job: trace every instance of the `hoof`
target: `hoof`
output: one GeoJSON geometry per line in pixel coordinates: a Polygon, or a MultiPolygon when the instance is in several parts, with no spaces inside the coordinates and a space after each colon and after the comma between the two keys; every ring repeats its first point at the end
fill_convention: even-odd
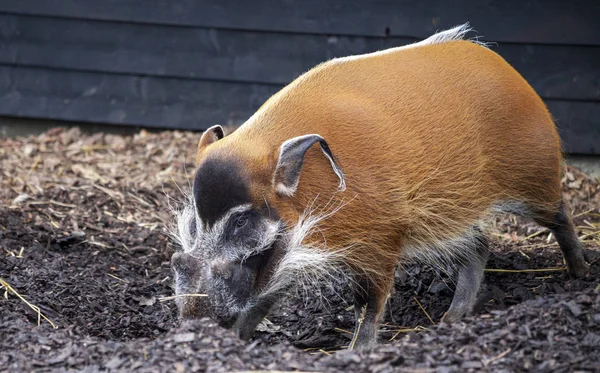
{"type": "Polygon", "coordinates": [[[449,313],[445,312],[441,318],[440,323],[449,323],[447,320],[446,322],[447,318],[447,314],[449,313]]]}
{"type": "Polygon", "coordinates": [[[454,312],[450,311],[445,312],[440,321],[441,323],[445,323],[449,324],[454,323],[459,321],[464,317],[466,313],[460,312],[454,312]]]}
{"type": "Polygon", "coordinates": [[[570,279],[581,279],[589,277],[590,273],[589,271],[589,267],[590,266],[585,263],[584,264],[573,267],[568,268],[568,275],[570,279]]]}
{"type": "Polygon", "coordinates": [[[377,345],[377,341],[373,340],[362,341],[358,340],[354,344],[354,345],[350,344],[348,347],[348,350],[359,351],[363,351],[372,349],[376,347],[377,345]]]}

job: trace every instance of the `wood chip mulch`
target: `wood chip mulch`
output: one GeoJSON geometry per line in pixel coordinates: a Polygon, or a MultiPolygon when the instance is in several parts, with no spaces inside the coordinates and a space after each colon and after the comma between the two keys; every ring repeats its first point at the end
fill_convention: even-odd
{"type": "Polygon", "coordinates": [[[508,215],[498,218],[492,239],[492,252],[475,315],[458,324],[444,325],[438,323],[451,301],[453,286],[447,275],[428,267],[411,266],[397,275],[395,290],[376,350],[364,352],[346,351],[354,321],[347,291],[338,296],[329,289],[319,289],[325,298],[294,296],[279,305],[252,341],[244,342],[205,319],[178,326],[174,302],[159,302],[160,297],[172,295],[169,259],[175,249],[168,233],[172,220],[171,210],[185,197],[194,168],[193,157],[199,134],[183,132],[138,133],[132,136],[102,134],[87,135],[76,128],[54,128],[40,135],[14,139],[0,138],[0,371],[60,372],[69,371],[226,372],[252,370],[411,372],[528,371],[545,372],[600,371],[600,182],[568,166],[562,188],[573,209],[578,233],[584,243],[591,270],[588,279],[568,280],[560,250],[550,232],[528,221],[508,215]]]}

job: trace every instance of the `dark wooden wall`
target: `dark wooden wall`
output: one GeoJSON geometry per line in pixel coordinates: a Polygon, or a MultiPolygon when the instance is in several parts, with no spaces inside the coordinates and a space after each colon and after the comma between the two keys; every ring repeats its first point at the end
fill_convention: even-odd
{"type": "Polygon", "coordinates": [[[409,43],[441,30],[469,21],[484,41],[497,42],[491,47],[522,73],[544,99],[556,119],[568,153],[600,154],[600,0],[373,0],[276,0],[0,0],[0,116],[171,128],[204,129],[215,123],[239,124],[252,114],[267,98],[287,83],[316,64],[334,57],[368,52],[409,43]]]}

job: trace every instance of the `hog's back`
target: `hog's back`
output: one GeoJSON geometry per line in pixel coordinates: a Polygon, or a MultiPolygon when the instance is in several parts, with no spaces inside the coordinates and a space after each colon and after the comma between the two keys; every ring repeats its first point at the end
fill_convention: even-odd
{"type": "MultiPolygon", "coordinates": [[[[335,59],[320,65],[300,77],[266,102],[252,118],[229,137],[229,144],[253,144],[253,152],[270,152],[291,137],[315,133],[325,138],[345,173],[347,190],[334,198],[352,201],[326,222],[330,243],[347,241],[361,237],[381,244],[408,240],[411,236],[418,240],[435,240],[455,236],[485,216],[492,206],[507,206],[516,201],[549,210],[559,202],[561,156],[560,143],[554,124],[542,101],[527,82],[502,58],[487,48],[471,42],[459,40],[438,44],[399,48],[368,55],[335,59]]],[[[323,199],[337,187],[337,177],[316,145],[307,153],[294,203],[299,212],[318,195],[323,199]]]]}

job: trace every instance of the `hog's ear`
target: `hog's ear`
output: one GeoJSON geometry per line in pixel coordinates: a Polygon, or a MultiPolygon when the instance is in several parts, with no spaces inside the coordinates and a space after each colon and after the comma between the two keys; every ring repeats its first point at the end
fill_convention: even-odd
{"type": "Polygon", "coordinates": [[[319,135],[315,134],[310,134],[292,138],[286,141],[281,145],[277,164],[274,175],[274,186],[277,193],[284,196],[292,196],[296,191],[299,183],[299,179],[306,152],[310,149],[313,144],[319,142],[322,151],[325,156],[330,161],[333,171],[338,177],[340,181],[338,189],[343,192],[346,188],[345,180],[343,173],[325,139],[319,135]]]}
{"type": "Polygon", "coordinates": [[[204,131],[198,144],[197,151],[197,159],[203,149],[207,146],[223,138],[224,136],[224,131],[221,125],[215,125],[204,131]]]}

